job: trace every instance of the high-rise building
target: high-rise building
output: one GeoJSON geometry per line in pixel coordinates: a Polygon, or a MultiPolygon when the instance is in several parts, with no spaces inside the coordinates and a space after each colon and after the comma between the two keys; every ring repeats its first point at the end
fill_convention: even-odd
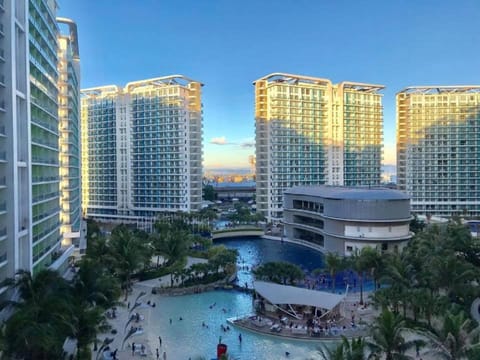
{"type": "Polygon", "coordinates": [[[60,214],[62,241],[62,246],[66,247],[73,244],[78,253],[82,253],[86,246],[85,237],[82,233],[81,190],[80,166],[81,162],[80,138],[80,62],[77,27],[74,21],[66,18],[57,18],[57,22],[61,25],[58,39],[59,47],[58,56],[59,84],[59,125],[60,147],[60,214]],[[64,26],[65,31],[61,32],[64,26]]]}
{"type": "Polygon", "coordinates": [[[87,217],[110,221],[142,221],[152,219],[160,212],[195,211],[201,209],[202,193],[202,115],[201,88],[202,84],[180,75],[174,75],[128,83],[123,89],[117,86],[106,86],[82,90],[82,191],[84,211],[87,217]]]}
{"type": "MultiPolygon", "coordinates": [[[[13,276],[18,269],[32,270],[31,205],[30,128],[29,115],[30,111],[29,86],[29,68],[28,55],[29,43],[28,24],[29,16],[28,1],[10,1],[0,2],[0,21],[1,27],[0,46],[0,174],[0,281],[13,276]]],[[[4,293],[7,288],[1,288],[0,293],[4,293]]]]}
{"type": "MultiPolygon", "coordinates": [[[[59,98],[58,40],[59,30],[56,20],[56,2],[52,0],[8,0],[0,2],[0,280],[14,275],[17,270],[22,269],[34,272],[47,267],[61,270],[68,257],[68,252],[61,244],[59,164],[60,160],[59,141],[59,98]]],[[[0,289],[1,294],[7,289],[0,289]]]]}
{"type": "Polygon", "coordinates": [[[379,92],[384,86],[351,82],[333,84],[330,80],[312,77],[280,73],[273,73],[255,81],[256,159],[256,193],[257,211],[261,212],[269,221],[278,221],[282,218],[284,190],[296,185],[317,185],[321,184],[355,186],[372,186],[380,184],[383,140],[383,119],[382,96],[379,92]]]}
{"type": "Polygon", "coordinates": [[[415,86],[405,88],[397,94],[397,187],[410,195],[412,211],[421,214],[446,216],[457,215],[480,216],[480,86],[415,86]]]}
{"type": "Polygon", "coordinates": [[[58,44],[57,40],[58,28],[55,15],[56,11],[56,1],[30,0],[28,4],[29,60],[30,96],[30,146],[31,158],[30,166],[32,186],[31,195],[31,227],[32,249],[31,259],[34,271],[52,264],[52,255],[59,249],[61,241],[60,224],[59,161],[58,106],[58,79],[57,58],[58,44]]]}

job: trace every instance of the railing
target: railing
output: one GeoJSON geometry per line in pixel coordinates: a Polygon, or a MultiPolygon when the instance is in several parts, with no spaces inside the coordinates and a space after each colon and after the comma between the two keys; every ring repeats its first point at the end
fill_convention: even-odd
{"type": "Polygon", "coordinates": [[[60,227],[60,222],[58,221],[49,228],[38,234],[33,236],[33,241],[34,243],[45,236],[46,235],[53,232],[55,230],[60,227]]]}
{"type": "Polygon", "coordinates": [[[0,263],[6,262],[7,260],[7,254],[6,252],[0,256],[0,263]]]}
{"type": "Polygon", "coordinates": [[[52,198],[60,195],[58,191],[57,192],[53,192],[46,194],[36,195],[38,196],[33,197],[33,203],[37,202],[41,200],[52,198]]]}
{"type": "MultiPolygon", "coordinates": [[[[47,159],[40,157],[32,157],[32,162],[44,164],[59,165],[58,160],[58,159],[53,158],[47,159]]],[[[0,160],[1,158],[1,153],[0,155],[0,160]]]]}
{"type": "Polygon", "coordinates": [[[59,177],[57,176],[48,176],[50,177],[44,176],[39,176],[35,177],[32,177],[32,182],[38,182],[59,181],[59,177]]]}

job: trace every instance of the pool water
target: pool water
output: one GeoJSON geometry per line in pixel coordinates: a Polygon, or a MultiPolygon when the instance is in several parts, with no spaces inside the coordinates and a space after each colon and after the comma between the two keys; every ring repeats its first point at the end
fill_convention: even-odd
{"type": "MultiPolygon", "coordinates": [[[[158,297],[157,307],[152,308],[150,324],[151,330],[151,344],[158,344],[158,335],[162,337],[162,351],[167,351],[168,359],[179,360],[187,360],[202,356],[208,360],[213,359],[216,355],[216,346],[221,335],[222,342],[228,345],[228,353],[236,359],[247,360],[271,360],[286,359],[285,352],[291,353],[288,359],[321,359],[317,349],[323,342],[319,340],[291,340],[274,336],[260,334],[230,326],[230,330],[225,332],[221,329],[221,325],[227,326],[226,320],[232,317],[245,316],[253,313],[251,295],[234,290],[230,291],[215,291],[198,294],[172,297],[158,297]],[[237,336],[242,333],[241,344],[237,336]]],[[[323,254],[300,245],[259,238],[235,238],[216,242],[239,251],[238,270],[238,283],[243,286],[246,282],[250,288],[253,282],[252,267],[271,261],[286,261],[299,265],[304,271],[307,278],[311,276],[313,269],[324,267],[323,254]]],[[[337,292],[345,292],[345,286],[342,278],[351,281],[357,276],[348,271],[337,276],[337,292]]],[[[327,290],[328,284],[325,284],[323,290],[327,290]]]]}
{"type": "Polygon", "coordinates": [[[232,290],[233,291],[215,291],[198,294],[173,297],[158,297],[157,306],[152,310],[151,317],[155,319],[155,324],[150,326],[152,330],[151,344],[158,344],[158,336],[162,336],[162,351],[167,351],[168,359],[181,360],[194,359],[199,356],[203,356],[208,360],[215,358],[220,335],[223,341],[228,347],[228,354],[236,359],[247,360],[276,360],[286,358],[285,353],[290,352],[289,359],[320,359],[318,352],[319,341],[306,341],[292,340],[266,335],[262,335],[235,327],[231,325],[229,331],[222,331],[220,324],[227,326],[226,319],[230,317],[252,314],[252,306],[251,295],[232,290]],[[240,332],[242,336],[242,343],[238,339],[240,332]],[[179,320],[180,316],[184,320],[179,320]]]}
{"type": "MultiPolygon", "coordinates": [[[[254,279],[251,269],[266,262],[277,261],[286,261],[300,266],[304,272],[306,277],[313,284],[319,277],[312,274],[313,270],[320,268],[324,268],[324,254],[307,247],[291,243],[265,239],[261,238],[250,238],[234,238],[216,242],[216,244],[222,244],[229,248],[234,248],[238,250],[239,254],[237,265],[238,270],[237,275],[238,278],[237,283],[243,287],[246,282],[250,288],[254,279]]],[[[355,292],[359,291],[359,280],[357,275],[349,269],[336,274],[336,281],[335,292],[340,293],[345,292],[347,282],[349,285],[349,292],[355,292]]],[[[324,283],[317,286],[317,290],[331,291],[332,285],[330,274],[326,274],[324,283]]],[[[373,290],[373,283],[372,279],[366,278],[364,281],[364,291],[369,291],[373,290]]],[[[304,284],[297,284],[303,287],[304,284]]]]}

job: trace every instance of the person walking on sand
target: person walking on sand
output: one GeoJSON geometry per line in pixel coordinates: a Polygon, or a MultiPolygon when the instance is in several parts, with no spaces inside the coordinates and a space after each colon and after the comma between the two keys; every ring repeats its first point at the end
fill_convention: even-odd
{"type": "Polygon", "coordinates": [[[163,360],[167,360],[167,357],[166,352],[163,352],[163,360]]]}
{"type": "Polygon", "coordinates": [[[159,350],[160,349],[156,348],[156,359],[159,360],[160,354],[159,355],[159,350]]]}
{"type": "Polygon", "coordinates": [[[162,347],[162,340],[161,336],[158,336],[159,344],[160,347],[162,347]]]}

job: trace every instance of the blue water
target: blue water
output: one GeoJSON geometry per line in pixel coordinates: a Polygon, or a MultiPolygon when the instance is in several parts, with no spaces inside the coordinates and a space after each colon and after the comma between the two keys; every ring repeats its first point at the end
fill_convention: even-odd
{"type": "MultiPolygon", "coordinates": [[[[313,276],[312,271],[319,268],[324,268],[324,255],[319,252],[303,246],[295,244],[260,238],[234,238],[215,242],[218,244],[222,244],[229,248],[236,248],[239,252],[237,267],[238,284],[242,286],[246,283],[251,287],[254,279],[251,269],[266,262],[275,261],[285,261],[298,265],[304,270],[305,276],[311,285],[315,284],[315,289],[326,291],[332,291],[332,281],[329,274],[325,274],[323,283],[316,283],[316,280],[320,280],[320,276],[313,276]]],[[[349,284],[349,292],[355,292],[359,291],[359,280],[357,274],[349,270],[337,273],[335,283],[336,293],[345,293],[346,285],[349,284]]],[[[367,277],[364,282],[364,291],[368,291],[373,290],[373,281],[367,277]]],[[[308,286],[304,283],[300,283],[299,286],[308,286]]]]}
{"type": "Polygon", "coordinates": [[[151,326],[154,338],[162,336],[162,351],[167,351],[168,359],[181,360],[194,359],[199,356],[203,356],[209,360],[216,356],[216,346],[221,335],[223,341],[228,347],[228,354],[236,359],[247,360],[276,360],[285,358],[285,352],[290,352],[290,359],[319,359],[317,348],[321,341],[299,341],[258,334],[231,326],[229,331],[225,332],[221,330],[220,324],[227,325],[226,319],[230,317],[252,314],[252,304],[250,295],[233,290],[231,291],[215,291],[198,294],[175,297],[159,297],[157,303],[157,307],[153,310],[152,317],[156,318],[155,325],[151,326]],[[237,336],[242,333],[242,342],[240,343],[237,336]],[[209,327],[202,327],[202,321],[209,327]],[[211,309],[209,307],[215,303],[217,304],[211,309]],[[180,315],[183,320],[179,320],[180,315]]]}
{"type": "MultiPolygon", "coordinates": [[[[244,316],[253,313],[251,295],[234,291],[215,291],[191,295],[172,297],[159,297],[157,302],[158,306],[152,309],[152,320],[151,325],[153,342],[160,335],[163,341],[162,351],[167,351],[168,359],[181,360],[203,356],[208,360],[214,358],[219,339],[222,335],[222,341],[228,345],[228,353],[236,359],[249,360],[269,360],[286,359],[285,352],[291,353],[288,359],[320,359],[317,348],[322,342],[318,340],[301,341],[266,335],[262,335],[230,326],[231,331],[222,332],[220,325],[227,325],[226,320],[231,317],[244,316]],[[237,339],[240,332],[242,336],[242,343],[237,339]],[[201,325],[203,321],[209,328],[201,325]],[[173,319],[171,325],[169,319],[173,319]]],[[[239,249],[238,272],[238,283],[243,286],[246,282],[251,288],[253,279],[251,268],[270,261],[287,261],[299,265],[304,271],[307,279],[315,280],[311,273],[314,269],[323,267],[323,254],[308,248],[294,244],[258,238],[236,238],[217,242],[231,248],[239,249]]],[[[344,278],[347,282],[352,282],[356,275],[347,271],[337,276],[337,292],[345,292],[344,278]]],[[[317,288],[330,291],[328,280],[317,288]]]]}

